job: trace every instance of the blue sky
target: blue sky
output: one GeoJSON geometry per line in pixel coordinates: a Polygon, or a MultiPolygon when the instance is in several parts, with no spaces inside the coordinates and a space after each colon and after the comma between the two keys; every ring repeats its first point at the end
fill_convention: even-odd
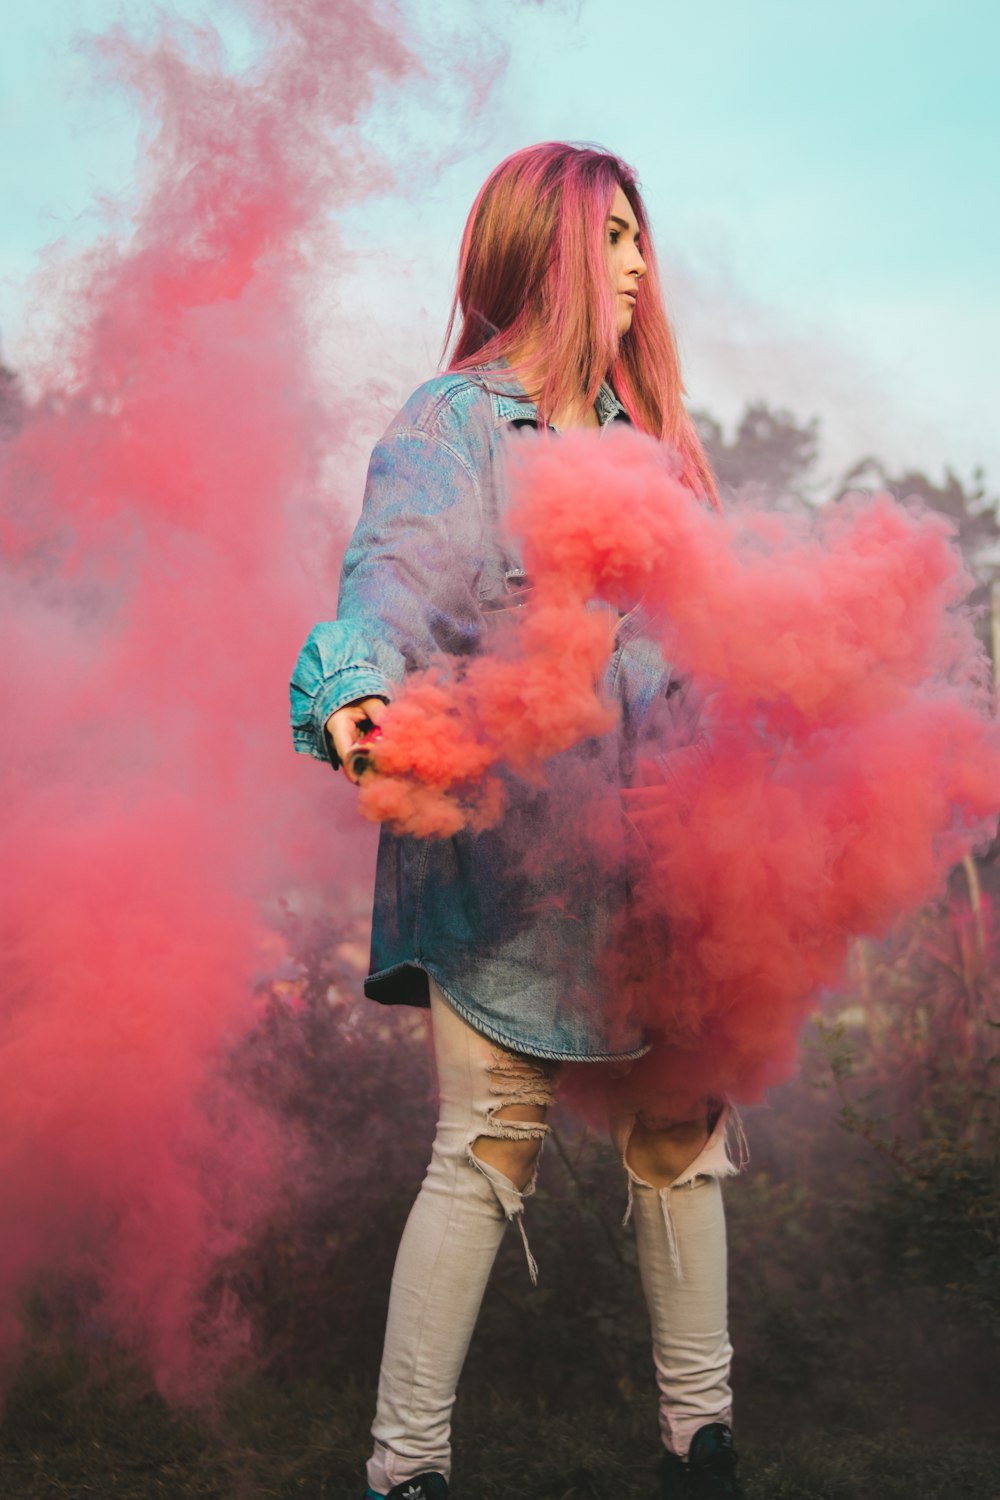
{"type": "MultiPolygon", "coordinates": [[[[601,141],[636,164],[652,211],[693,400],[731,420],[746,400],[762,396],[823,420],[828,472],[868,450],[937,471],[948,461],[965,474],[979,461],[1000,490],[998,238],[1000,234],[1000,20],[986,4],[842,0],[837,3],[641,0],[619,7],[602,0],[483,8],[473,0],[428,0],[425,15],[451,19],[471,37],[485,14],[508,51],[507,69],[475,126],[447,107],[390,101],[379,129],[400,128],[399,111],[414,110],[409,128],[456,158],[414,195],[362,210],[387,247],[370,313],[376,329],[412,324],[414,371],[436,352],[451,287],[458,236],[474,191],[496,159],[528,141],[555,137],[601,141]]],[[[97,196],[121,189],[133,173],[136,122],[124,97],[94,91],[72,39],[120,14],[135,28],[150,25],[156,10],[144,1],[37,0],[5,16],[0,68],[0,323],[8,356],[17,355],[26,276],[48,241],[94,230],[97,196]]],[[[182,13],[228,22],[228,7],[183,0],[182,13]]]]}

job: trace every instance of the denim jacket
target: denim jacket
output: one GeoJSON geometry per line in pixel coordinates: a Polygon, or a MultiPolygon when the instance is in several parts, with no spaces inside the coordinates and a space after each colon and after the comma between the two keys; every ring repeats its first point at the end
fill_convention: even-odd
{"type": "MultiPolygon", "coordinates": [[[[647,1047],[642,1024],[609,1002],[604,960],[611,937],[628,913],[628,877],[623,839],[602,835],[600,860],[579,841],[581,796],[614,806],[643,726],[667,698],[671,674],[656,644],[643,635],[639,608],[621,617],[604,687],[622,706],[618,728],[557,758],[545,790],[508,778],[509,808],[498,828],[480,834],[464,831],[449,839],[417,839],[381,829],[374,901],[371,968],[364,992],[382,1002],[427,1005],[427,973],[469,1023],[507,1048],[557,1060],[590,1060],[639,1056],[647,1047]]],[[[361,516],[344,557],[336,621],[316,625],[299,656],[291,683],[292,731],[296,750],[337,766],[324,724],[336,709],[365,696],[393,697],[408,673],[424,667],[437,652],[460,657],[478,653],[515,610],[530,606],[531,582],[502,526],[507,501],[503,451],[513,427],[537,424],[537,410],[505,367],[442,375],[420,386],[398,414],[372,453],[361,516]]],[[[596,405],[601,426],[628,418],[612,389],[604,384],[596,405]]]]}

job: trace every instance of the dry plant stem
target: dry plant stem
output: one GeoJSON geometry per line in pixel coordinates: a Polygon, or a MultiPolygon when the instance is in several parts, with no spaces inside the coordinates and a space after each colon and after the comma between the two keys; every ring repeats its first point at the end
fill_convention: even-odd
{"type": "Polygon", "coordinates": [[[889,1145],[877,1132],[875,1122],[861,1116],[848,1097],[842,1075],[834,1068],[833,1073],[834,1084],[841,1106],[841,1125],[848,1133],[857,1135],[879,1155],[889,1162],[900,1177],[912,1180],[913,1175],[912,1167],[897,1147],[889,1145]]]}
{"type": "Polygon", "coordinates": [[[592,1195],[586,1190],[558,1132],[553,1126],[550,1130],[550,1137],[571,1182],[581,1205],[597,1222],[615,1259],[622,1265],[624,1261],[615,1234],[605,1217],[593,1204],[592,1195]]]}
{"type": "Polygon", "coordinates": [[[982,914],[982,894],[978,871],[973,856],[967,853],[963,859],[962,864],[966,879],[973,916],[974,932],[975,936],[974,959],[975,970],[977,975],[982,972],[983,960],[986,948],[982,914]]]}

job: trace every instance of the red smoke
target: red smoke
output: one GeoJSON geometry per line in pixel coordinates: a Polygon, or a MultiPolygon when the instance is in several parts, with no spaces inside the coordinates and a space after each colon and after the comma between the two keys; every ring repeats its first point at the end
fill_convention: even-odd
{"type": "MultiPolygon", "coordinates": [[[[288,1176],[290,1143],[226,1080],[225,1057],[254,1021],[252,984],[265,933],[260,908],[290,880],[322,868],[331,883],[353,829],[338,835],[332,783],[294,762],[285,726],[287,673],[308,627],[331,608],[304,559],[317,549],[302,516],[324,491],[321,464],[344,443],[346,403],[318,391],[308,376],[316,266],[327,285],[337,263],[330,210],[388,177],[363,143],[362,119],[377,86],[413,76],[398,15],[351,0],[245,0],[244,10],[268,32],[270,50],[244,77],[227,74],[210,31],[169,30],[147,51],[119,31],[95,44],[111,77],[136,91],[149,126],[148,156],[129,231],[64,264],[55,304],[66,321],[19,434],[0,446],[1,684],[7,707],[0,785],[5,880],[0,1015],[0,1093],[6,1109],[0,1156],[5,1225],[0,1242],[0,1351],[16,1349],[21,1295],[40,1271],[82,1272],[105,1327],[150,1358],[161,1388],[188,1393],[245,1337],[240,1311],[226,1295],[206,1311],[202,1292],[219,1260],[245,1243],[288,1176]]],[[[455,791],[484,821],[483,776],[504,755],[524,774],[545,774],[536,760],[609,722],[591,684],[610,642],[605,619],[582,608],[589,595],[647,592],[679,632],[667,649],[714,684],[715,764],[693,787],[690,813],[660,807],[655,763],[629,811],[650,849],[644,896],[654,920],[665,906],[700,970],[665,969],[653,1016],[679,1016],[689,1037],[722,1036],[739,1090],[758,1088],[800,1004],[775,956],[767,973],[747,913],[751,891],[774,901],[773,924],[814,961],[808,982],[836,961],[846,932],[919,898],[988,815],[976,778],[994,755],[967,681],[952,683],[934,656],[944,654],[948,569],[922,616],[918,589],[903,603],[892,670],[863,662],[852,678],[837,634],[825,731],[804,672],[772,702],[767,687],[817,645],[810,637],[775,664],[743,659],[745,622],[724,631],[710,609],[683,622],[673,599],[702,555],[765,546],[677,501],[676,519],[693,528],[678,578],[669,579],[670,536],[652,548],[641,527],[632,541],[598,509],[595,461],[619,453],[612,445],[589,448],[577,474],[575,439],[561,439],[558,481],[539,475],[544,495],[593,521],[558,557],[529,633],[533,664],[510,657],[476,665],[477,745],[432,792],[451,817],[455,791]],[[749,1003],[733,996],[734,955],[777,1019],[761,1061],[749,1003]],[[762,828],[790,855],[775,869],[753,853],[762,828]],[[600,537],[616,537],[622,556],[589,573],[600,537]],[[795,923],[787,871],[803,891],[795,923]],[[714,975],[706,1011],[695,985],[714,975]],[[775,766],[773,742],[780,733],[790,750],[775,766]],[[725,638],[729,656],[699,658],[725,638]],[[923,655],[905,655],[923,627],[923,655]],[[699,836],[713,856],[695,864],[699,836]]],[[[646,450],[623,448],[608,490],[622,516],[647,493],[655,511],[670,485],[646,450]]],[[[870,643],[866,592],[837,608],[870,643]]],[[[911,522],[927,542],[911,554],[931,561],[947,550],[928,522],[911,522]]],[[[955,622],[951,666],[972,660],[965,624],[955,622]]],[[[791,588],[796,551],[770,544],[791,588]]],[[[540,513],[539,537],[554,545],[556,520],[540,513]]]]}
{"type": "MultiPolygon", "coordinates": [[[[1000,738],[989,712],[988,667],[962,603],[971,585],[944,519],[883,496],[857,497],[808,518],[744,510],[722,516],[701,505],[676,481],[663,450],[632,431],[613,429],[599,438],[582,432],[519,445],[512,524],[521,532],[534,601],[507,660],[478,659],[453,683],[444,664],[414,683],[386,713],[376,776],[361,791],[366,811],[399,817],[410,830],[451,832],[461,819],[466,786],[499,760],[537,779],[549,754],[604,728],[597,682],[610,651],[610,634],[587,603],[599,597],[623,609],[641,600],[650,633],[702,702],[700,734],[689,746],[677,745],[653,716],[623,808],[633,847],[635,907],[620,953],[607,954],[610,988],[622,1004],[641,1011],[659,1042],[642,1066],[652,1092],[669,1093],[677,1110],[705,1094],[752,1101],[791,1070],[799,1025],[821,986],[837,979],[851,936],[876,931],[936,893],[953,862],[992,833],[1000,806],[1000,738]],[[435,733],[420,736],[431,694],[435,733]]],[[[580,825],[604,826],[592,813],[580,825]]]]}
{"type": "Polygon", "coordinates": [[[211,1314],[201,1309],[205,1282],[220,1258],[244,1243],[287,1179],[290,1147],[271,1120],[254,1113],[225,1078],[224,1057],[255,1020],[254,981],[266,935],[260,903],[319,869],[331,885],[338,843],[330,783],[302,774],[287,737],[287,674],[310,624],[332,604],[303,565],[309,509],[323,495],[319,463],[343,443],[348,401],[321,396],[309,377],[311,256],[333,274],[331,208],[388,175],[364,148],[356,127],[379,82],[399,82],[411,68],[398,17],[355,0],[264,0],[248,9],[268,27],[269,52],[242,78],[225,73],[214,34],[172,26],[146,51],[118,31],[95,44],[113,78],[138,93],[151,137],[131,231],[63,264],[57,304],[67,319],[20,432],[0,447],[3,654],[0,677],[7,708],[2,771],[4,894],[0,1083],[5,1115],[0,1154],[5,1229],[0,1241],[0,1355],[17,1347],[20,1297],[40,1270],[83,1272],[104,1326],[149,1357],[161,1389],[189,1392],[245,1337],[240,1312],[226,1296],[211,1314]]]}
{"type": "Polygon", "coordinates": [[[585,737],[611,728],[615,715],[594,693],[594,684],[613,646],[614,626],[607,615],[588,613],[573,590],[553,590],[550,597],[540,598],[525,620],[516,651],[509,655],[485,654],[465,664],[461,679],[456,682],[447,661],[413,676],[387,715],[388,732],[377,747],[378,775],[367,777],[360,788],[360,806],[365,815],[409,834],[446,836],[466,825],[478,830],[495,825],[504,811],[502,784],[490,771],[501,762],[529,777],[537,774],[541,761],[585,737]],[[558,662],[559,688],[554,690],[552,671],[558,662]]]}

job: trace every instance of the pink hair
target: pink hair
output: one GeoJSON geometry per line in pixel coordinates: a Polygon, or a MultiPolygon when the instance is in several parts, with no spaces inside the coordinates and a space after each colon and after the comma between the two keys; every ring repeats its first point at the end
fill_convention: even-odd
{"type": "Polygon", "coordinates": [[[719,506],[712,472],[682,398],[684,391],[676,346],[666,313],[645,209],[634,173],[620,158],[599,149],[552,142],[525,148],[509,156],[493,171],[475,201],[463,234],[456,292],[445,338],[446,351],[459,316],[462,324],[447,369],[460,370],[506,358],[529,345],[538,346],[543,374],[538,403],[542,420],[581,394],[592,404],[603,380],[609,379],[635,426],[671,445],[680,458],[682,480],[719,506]],[[629,331],[621,337],[617,331],[615,301],[606,266],[607,218],[618,186],[628,198],[637,221],[646,272],[629,331]]]}

